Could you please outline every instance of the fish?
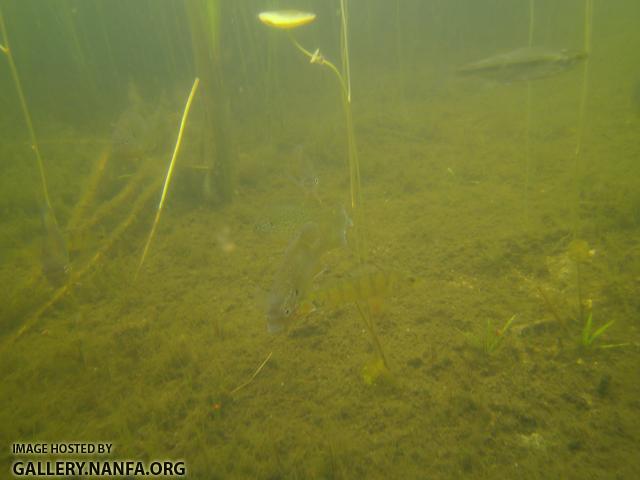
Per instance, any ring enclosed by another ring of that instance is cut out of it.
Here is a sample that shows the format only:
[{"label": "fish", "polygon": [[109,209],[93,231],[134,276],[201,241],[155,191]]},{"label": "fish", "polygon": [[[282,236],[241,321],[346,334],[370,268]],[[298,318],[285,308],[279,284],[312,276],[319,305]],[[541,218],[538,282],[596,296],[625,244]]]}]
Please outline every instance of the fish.
[{"label": "fish", "polygon": [[55,287],[60,287],[66,283],[70,270],[70,266],[69,255],[66,242],[60,230],[51,206],[46,205],[41,208],[42,240],[41,251],[42,273],[50,284]]},{"label": "fish", "polygon": [[279,204],[270,206],[260,213],[259,219],[253,223],[253,230],[259,234],[270,234],[276,232],[292,235],[297,231],[305,224],[311,221],[316,217],[317,211],[299,203],[295,205],[287,204]]},{"label": "fish", "polygon": [[351,303],[366,305],[370,308],[371,313],[378,314],[382,312],[386,300],[395,292],[403,278],[398,272],[376,269],[376,270],[357,274],[352,277],[344,279],[310,293],[299,309],[304,315],[317,310],[339,307]]},{"label": "fish", "polygon": [[274,277],[266,299],[266,309],[267,325],[269,333],[279,333],[289,326],[295,315],[301,303],[305,299],[314,278],[321,270],[321,261],[323,256],[330,251],[347,245],[347,231],[353,224],[343,208],[340,212],[331,214],[325,221],[315,222],[307,222],[296,233],[287,247],[281,264]]},{"label": "fish", "polygon": [[306,199],[313,198],[319,205],[323,204],[318,192],[320,183],[319,175],[317,175],[312,161],[305,153],[303,144],[298,144],[293,149],[293,158],[290,167],[291,172],[288,176],[289,180],[303,191]]},{"label": "fish", "polygon": [[142,114],[138,111],[134,109],[126,109],[118,118],[114,126],[112,137],[113,152],[115,156],[127,159],[135,159],[139,158],[148,151],[153,149],[153,144],[147,122]]},{"label": "fish", "polygon": [[130,82],[128,88],[128,106],[122,111],[113,125],[111,141],[114,156],[128,160],[137,160],[150,153],[155,151],[159,144],[158,138],[162,138],[163,132],[161,132],[162,120],[163,101],[158,101],[154,109],[145,102],[134,83]]},{"label": "fish", "polygon": [[457,72],[463,75],[476,75],[481,76],[505,83],[520,81],[527,81],[547,77],[567,70],[588,57],[588,53],[565,50],[555,50],[539,47],[524,47],[505,53],[500,54],[460,67]]}]

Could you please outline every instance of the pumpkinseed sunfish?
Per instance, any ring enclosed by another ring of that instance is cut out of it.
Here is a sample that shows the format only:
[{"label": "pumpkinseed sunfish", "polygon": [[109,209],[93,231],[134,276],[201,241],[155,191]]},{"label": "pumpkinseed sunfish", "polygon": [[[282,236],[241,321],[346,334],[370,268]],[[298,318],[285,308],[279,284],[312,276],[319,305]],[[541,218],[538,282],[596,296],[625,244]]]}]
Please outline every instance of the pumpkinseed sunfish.
[{"label": "pumpkinseed sunfish", "polygon": [[353,224],[345,211],[341,210],[338,215],[332,215],[324,222],[308,222],[296,233],[286,249],[283,261],[275,276],[267,296],[267,312],[268,329],[270,333],[278,333],[288,326],[301,303],[307,294],[313,279],[320,271],[321,260],[324,254],[347,244],[347,229]]}]

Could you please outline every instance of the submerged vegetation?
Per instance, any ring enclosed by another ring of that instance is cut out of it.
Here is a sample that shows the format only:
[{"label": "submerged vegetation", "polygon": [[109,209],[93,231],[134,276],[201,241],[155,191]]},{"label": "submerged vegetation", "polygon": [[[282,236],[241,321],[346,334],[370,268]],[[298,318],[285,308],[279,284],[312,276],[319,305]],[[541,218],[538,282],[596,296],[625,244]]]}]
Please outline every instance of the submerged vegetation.
[{"label": "submerged vegetation", "polygon": [[595,342],[597,339],[615,323],[614,319],[593,330],[593,313],[591,310],[586,317],[581,336],[581,347],[585,349],[609,349],[632,345],[631,343],[603,344]]},{"label": "submerged vegetation", "polygon": [[470,344],[481,352],[487,355],[494,355],[502,348],[507,333],[511,325],[517,316],[513,314],[505,323],[501,328],[495,328],[489,318],[486,323],[486,328],[482,334],[475,335],[471,333],[465,333]]},{"label": "submerged vegetation", "polygon": [[586,318],[581,337],[581,342],[583,347],[587,348],[591,347],[596,339],[606,331],[609,327],[613,325],[614,321],[613,320],[601,326],[593,332],[592,329],[592,319],[593,313],[591,310]]},{"label": "submerged vegetation", "polygon": [[[424,478],[589,478],[640,478],[640,438],[637,325],[640,248],[637,88],[638,76],[633,58],[640,4],[618,1],[594,11],[593,1],[561,2],[461,2],[315,0],[285,11],[247,1],[0,0],[0,283],[1,442],[113,441],[115,458],[184,460],[191,478]],[[7,446],[0,455],[0,472],[7,472],[19,457]]]}]

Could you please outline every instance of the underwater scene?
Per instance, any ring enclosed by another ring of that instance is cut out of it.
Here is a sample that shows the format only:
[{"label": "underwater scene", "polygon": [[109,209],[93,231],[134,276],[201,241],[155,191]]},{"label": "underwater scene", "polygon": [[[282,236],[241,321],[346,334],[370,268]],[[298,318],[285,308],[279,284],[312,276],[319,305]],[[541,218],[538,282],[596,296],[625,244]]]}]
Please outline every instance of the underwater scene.
[{"label": "underwater scene", "polygon": [[625,0],[0,0],[0,478],[122,478],[153,477],[207,479],[640,479],[640,2]]}]

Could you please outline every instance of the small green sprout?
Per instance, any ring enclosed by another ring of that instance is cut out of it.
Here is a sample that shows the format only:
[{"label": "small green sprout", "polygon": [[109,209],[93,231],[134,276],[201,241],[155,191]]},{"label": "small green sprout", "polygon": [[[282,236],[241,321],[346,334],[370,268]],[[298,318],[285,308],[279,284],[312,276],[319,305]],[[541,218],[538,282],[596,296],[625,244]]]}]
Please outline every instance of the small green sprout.
[{"label": "small green sprout", "polygon": [[517,316],[515,315],[509,318],[501,329],[493,330],[490,320],[487,320],[487,328],[483,345],[483,350],[486,354],[491,355],[497,352],[503,344],[506,333]]},{"label": "small green sprout", "polygon": [[594,342],[606,331],[614,324],[615,320],[610,321],[593,331],[593,313],[591,310],[585,321],[581,337],[581,347],[588,349],[596,348],[601,349],[608,349],[632,345],[629,343],[594,345]]},{"label": "small green sprout", "polygon": [[581,340],[582,342],[582,346],[588,348],[592,346],[594,341],[608,329],[614,322],[613,320],[600,327],[596,331],[592,333],[592,329],[593,325],[592,318],[593,314],[594,313],[590,312],[586,319],[584,327],[583,327]]},{"label": "small green sprout", "polygon": [[517,316],[514,315],[508,319],[502,328],[495,329],[490,319],[487,320],[486,329],[484,335],[476,335],[469,333],[464,333],[470,344],[487,355],[494,355],[500,349],[503,344],[506,333]]}]

